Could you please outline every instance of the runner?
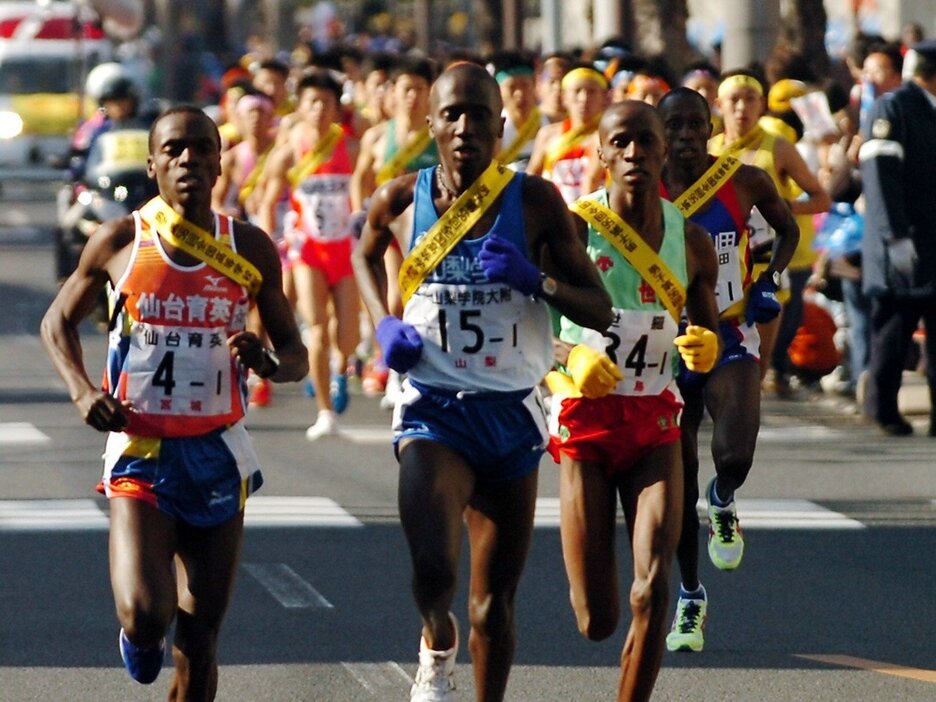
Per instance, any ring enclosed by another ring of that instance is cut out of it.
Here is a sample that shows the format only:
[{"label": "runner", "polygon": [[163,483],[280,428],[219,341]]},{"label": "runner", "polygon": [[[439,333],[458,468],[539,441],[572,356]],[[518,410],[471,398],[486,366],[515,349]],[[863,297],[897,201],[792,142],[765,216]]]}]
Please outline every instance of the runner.
[{"label": "runner", "polygon": [[[305,432],[309,441],[338,432],[337,416],[346,410],[349,400],[346,371],[348,360],[359,342],[359,299],[350,260],[353,239],[349,185],[358,143],[339,126],[341,86],[328,71],[314,70],[307,73],[298,86],[301,120],[291,129],[285,145],[277,149],[271,157],[261,209],[260,226],[273,226],[278,195],[289,185],[293,223],[290,234],[295,255],[292,261],[292,272],[297,298],[297,308],[308,329],[311,378],[318,407],[317,421]],[[336,341],[334,359],[331,338],[333,327]]]},{"label": "runner", "polygon": [[[551,326],[545,300],[584,326],[606,328],[611,318],[609,300],[581,244],[575,239],[569,215],[555,188],[541,179],[514,173],[491,159],[502,131],[502,103],[496,81],[478,64],[460,63],[446,70],[431,89],[430,130],[438,145],[441,165],[392,180],[376,192],[354,261],[362,295],[377,325],[377,335],[389,367],[409,374],[394,415],[394,442],[400,466],[399,507],[414,569],[413,591],[423,622],[419,668],[410,698],[416,702],[450,700],[458,643],[458,626],[450,610],[456,589],[463,520],[467,527],[471,556],[469,609],[471,649],[478,701],[503,700],[515,647],[515,595],[531,539],[539,460],[545,446],[545,413],[537,386],[552,363]],[[406,253],[400,285],[405,304],[402,322],[387,304],[384,251],[395,238]],[[537,263],[545,248],[556,268],[543,272]]]},{"label": "runner", "polygon": [[[671,565],[679,536],[683,505],[678,416],[682,405],[674,379],[679,354],[693,370],[703,373],[713,368],[719,353],[715,291],[718,265],[711,239],[701,227],[686,221],[674,206],[659,197],[659,180],[666,149],[662,124],[653,106],[630,100],[611,105],[601,119],[599,157],[611,175],[611,185],[573,203],[578,229],[613,301],[615,321],[602,332],[590,331],[564,316],[560,321],[560,338],[569,354],[564,361],[566,373],[552,372],[546,378],[554,393],[551,452],[560,465],[560,509],[562,545],[572,604],[581,634],[594,641],[606,639],[615,631],[621,612],[615,549],[617,504],[619,499],[626,519],[632,552],[634,577],[629,594],[632,620],[622,654],[618,702],[650,699],[664,650]],[[678,336],[678,323],[684,307],[692,323]]]},{"label": "runner", "polygon": [[587,192],[583,188],[583,182],[591,164],[596,160],[597,136],[597,126],[607,102],[608,81],[602,74],[590,66],[583,65],[571,69],[562,79],[563,100],[569,115],[565,120],[546,126],[539,131],[527,170],[528,174],[541,175],[554,183],[568,204]]},{"label": "runner", "polygon": [[[278,382],[301,380],[307,370],[307,356],[281,286],[278,254],[266,234],[254,227],[210,211],[211,190],[220,170],[220,137],[213,121],[196,106],[180,106],[159,115],[150,132],[149,175],[157,181],[161,195],[130,216],[106,222],[90,238],[75,273],[67,279],[41,323],[44,344],[86,424],[108,434],[101,489],[110,499],[110,573],[120,630],[119,649],[129,674],[139,683],[153,683],[163,664],[166,632],[176,619],[170,699],[214,700],[218,685],[217,646],[220,626],[230,597],[239,560],[245,500],[262,482],[259,465],[244,424],[247,368]],[[91,381],[84,366],[79,326],[107,282],[114,286],[117,308],[102,390]],[[275,348],[265,348],[257,335],[244,329],[248,307],[255,302]]]},{"label": "runner", "polygon": [[[796,248],[798,232],[795,220],[765,171],[757,167],[744,165],[732,156],[712,157],[705,151],[712,127],[707,102],[703,94],[684,86],[665,95],[658,107],[664,125],[668,154],[662,177],[662,192],[685,216],[708,230],[720,260],[716,293],[719,315],[719,330],[723,351],[719,364],[707,375],[681,368],[678,382],[685,404],[681,419],[683,471],[685,479],[683,525],[677,556],[682,580],[673,627],[666,640],[669,650],[701,651],[704,644],[703,628],[707,610],[707,594],[699,579],[698,554],[698,432],[706,407],[713,421],[712,452],[716,474],[706,490],[709,521],[708,551],[713,564],[726,571],[739,567],[745,546],[734,501],[734,492],[743,485],[752,465],[760,419],[759,339],[755,323],[774,316],[780,311],[776,296],[780,275]],[[752,256],[746,221],[755,205],[777,234],[767,268],[756,280],[752,276]]]}]

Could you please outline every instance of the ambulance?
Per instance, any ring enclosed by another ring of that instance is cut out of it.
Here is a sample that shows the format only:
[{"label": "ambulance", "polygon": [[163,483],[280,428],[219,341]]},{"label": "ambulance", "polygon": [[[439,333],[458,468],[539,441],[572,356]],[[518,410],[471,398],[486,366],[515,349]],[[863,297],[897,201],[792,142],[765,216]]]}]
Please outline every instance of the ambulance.
[{"label": "ambulance", "polygon": [[48,165],[50,160],[64,157],[68,152],[70,136],[78,124],[90,112],[82,94],[82,86],[88,71],[100,62],[111,59],[112,43],[100,25],[97,15],[78,3],[49,0],[33,2],[15,0],[0,2],[0,166]]}]

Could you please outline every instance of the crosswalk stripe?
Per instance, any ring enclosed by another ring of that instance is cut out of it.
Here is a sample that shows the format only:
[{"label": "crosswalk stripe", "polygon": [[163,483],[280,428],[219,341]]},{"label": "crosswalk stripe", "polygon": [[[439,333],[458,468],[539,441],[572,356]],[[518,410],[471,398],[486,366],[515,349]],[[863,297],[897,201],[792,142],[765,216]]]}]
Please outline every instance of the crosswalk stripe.
[{"label": "crosswalk stripe", "polygon": [[0,531],[50,531],[95,530],[106,529],[108,525],[108,517],[100,508],[98,502],[92,499],[57,499],[53,500],[0,500]]},{"label": "crosswalk stripe", "polygon": [[242,567],[260,583],[283,607],[291,609],[300,608],[319,608],[332,609],[333,605],[310,584],[284,563],[242,563]]},{"label": "crosswalk stripe", "polygon": [[0,445],[15,445],[42,444],[50,442],[50,437],[38,429],[32,424],[24,422],[9,422],[5,423],[0,423]]},{"label": "crosswalk stripe", "polygon": [[[86,499],[54,499],[50,500],[0,500],[0,531],[51,531],[106,530],[109,523],[105,504],[102,500]],[[310,496],[253,496],[246,503],[245,524],[247,528],[307,527],[361,528],[365,524],[330,498]],[[740,521],[744,529],[865,529],[864,523],[810,501],[801,499],[781,499],[739,498],[737,502]],[[559,499],[555,497],[541,497],[536,500],[534,528],[557,528],[560,523]],[[705,501],[700,500],[696,507],[704,521],[707,513]]]},{"label": "crosswalk stripe", "polygon": [[334,500],[323,497],[253,496],[247,500],[245,512],[245,527],[309,526],[330,527],[362,527],[363,523],[338,505]]},{"label": "crosswalk stripe", "polygon": [[[811,501],[802,499],[737,498],[738,517],[743,529],[865,529],[865,525],[842,514],[821,506]],[[707,503],[700,499],[696,507],[702,516],[707,516]]]}]

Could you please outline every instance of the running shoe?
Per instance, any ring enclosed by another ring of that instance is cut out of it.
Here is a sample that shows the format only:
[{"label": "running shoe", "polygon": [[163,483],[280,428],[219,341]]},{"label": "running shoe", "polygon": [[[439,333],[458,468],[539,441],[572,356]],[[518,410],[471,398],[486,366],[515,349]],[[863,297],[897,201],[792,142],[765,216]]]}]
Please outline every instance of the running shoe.
[{"label": "running shoe", "polygon": [[122,627],[119,636],[119,651],[125,667],[132,678],[140,684],[150,684],[156,680],[162,667],[165,650],[165,638],[156,646],[144,649],[139,648],[130,642]]},{"label": "running shoe", "polygon": [[448,651],[436,651],[429,648],[424,638],[421,638],[419,657],[419,665],[411,691],[410,702],[448,702],[455,699],[451,692],[456,689],[453,676],[458,647],[458,625],[454,615],[449,614],[455,634],[455,643]]},{"label": "running shoe", "polygon": [[249,405],[255,407],[266,407],[270,405],[272,398],[272,383],[267,379],[261,379],[259,377],[250,389],[249,400]]},{"label": "running shoe", "polygon": [[713,565],[722,570],[733,570],[740,565],[744,550],[744,540],[737,514],[736,505],[733,496],[730,503],[722,507],[715,505],[712,496],[714,488],[715,478],[713,478],[706,490],[708,502],[709,533],[708,540],[708,552]]},{"label": "running shoe", "polygon": [[365,395],[369,397],[375,397],[383,394],[388,380],[389,369],[384,365],[381,356],[370,359],[365,363],[362,373],[362,390]]},{"label": "running shoe", "polygon": [[307,377],[305,381],[303,391],[306,397],[313,398],[316,396],[316,391],[315,386],[311,378]]},{"label": "running shoe", "polygon": [[701,597],[684,597],[685,592],[681,589],[671,630],[666,639],[667,649],[672,652],[683,651],[702,652],[704,644],[704,636],[703,632],[707,614],[707,597],[704,588],[700,586]]},{"label": "running shoe", "polygon": [[349,403],[348,380],[346,375],[341,374],[337,374],[332,377],[330,388],[330,396],[334,410],[337,414],[341,414],[345,412]]},{"label": "running shoe", "polygon": [[334,411],[330,410],[320,410],[315,423],[306,430],[306,438],[311,441],[314,441],[325,436],[333,436],[339,433],[337,417]]}]

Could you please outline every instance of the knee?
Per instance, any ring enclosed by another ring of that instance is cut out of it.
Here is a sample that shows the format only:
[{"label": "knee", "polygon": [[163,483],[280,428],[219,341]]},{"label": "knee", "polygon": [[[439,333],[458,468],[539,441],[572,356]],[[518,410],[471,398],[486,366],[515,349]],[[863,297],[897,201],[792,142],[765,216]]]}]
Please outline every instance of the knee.
[{"label": "knee", "polygon": [[472,629],[486,639],[498,639],[511,632],[513,628],[513,598],[512,593],[494,594],[488,593],[483,596],[470,596],[469,601],[469,619]]},{"label": "knee", "polygon": [[121,601],[115,601],[118,620],[130,640],[139,646],[144,646],[154,645],[165,636],[175,613],[175,602],[159,602],[131,595]]},{"label": "knee", "polygon": [[669,568],[665,569],[658,569],[655,574],[642,578],[635,578],[630,591],[630,604],[633,617],[646,619],[658,615],[665,615],[667,610],[669,595]]},{"label": "knee", "polygon": [[570,597],[578,629],[581,635],[591,641],[603,641],[612,635],[616,629],[619,620],[620,612],[617,596],[604,602],[599,607],[593,600],[585,601],[577,597],[572,593]]}]

